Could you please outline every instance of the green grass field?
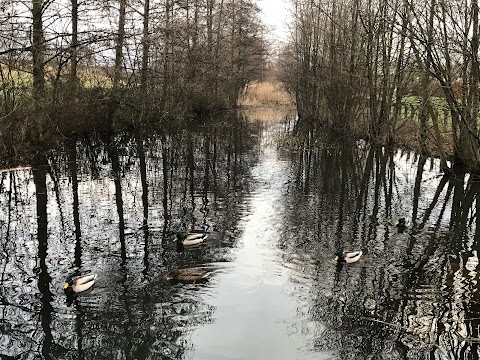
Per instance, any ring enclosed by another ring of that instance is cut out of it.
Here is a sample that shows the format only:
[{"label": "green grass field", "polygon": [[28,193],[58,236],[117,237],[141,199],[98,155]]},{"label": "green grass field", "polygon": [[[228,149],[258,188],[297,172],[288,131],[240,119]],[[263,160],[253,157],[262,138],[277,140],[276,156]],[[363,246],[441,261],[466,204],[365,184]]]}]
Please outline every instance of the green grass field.
[{"label": "green grass field", "polygon": [[[439,127],[444,131],[452,131],[452,124],[449,106],[445,98],[439,97],[430,97],[430,100],[434,109],[438,114]],[[422,97],[418,96],[407,96],[402,99],[402,117],[406,119],[413,119],[417,124],[419,120],[418,117],[420,112],[420,108],[422,103]],[[432,119],[429,119],[429,124],[432,125]]]}]

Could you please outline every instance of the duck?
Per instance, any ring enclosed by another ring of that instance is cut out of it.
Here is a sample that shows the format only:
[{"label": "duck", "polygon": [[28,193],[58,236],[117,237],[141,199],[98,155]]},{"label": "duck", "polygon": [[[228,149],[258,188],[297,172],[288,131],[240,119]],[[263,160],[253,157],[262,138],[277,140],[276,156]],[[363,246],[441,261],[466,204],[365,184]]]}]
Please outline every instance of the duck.
[{"label": "duck", "polygon": [[81,293],[89,289],[94,285],[97,274],[86,274],[88,275],[75,276],[77,277],[68,276],[65,281],[65,283],[63,287],[65,292]]},{"label": "duck", "polygon": [[346,263],[348,264],[353,263],[358,261],[362,255],[362,251],[360,249],[359,251],[345,252],[343,250],[339,249],[336,253],[335,260],[339,263]]},{"label": "duck", "polygon": [[410,223],[408,218],[402,217],[397,220],[395,226],[400,229],[404,229],[408,227]]},{"label": "duck", "polygon": [[164,275],[164,280],[169,281],[175,282],[190,283],[194,284],[207,281],[207,277],[211,274],[208,272],[200,269],[194,268],[185,268],[173,270]]},{"label": "duck", "polygon": [[200,244],[207,238],[208,234],[203,232],[195,233],[187,233],[179,232],[174,235],[173,241],[184,246],[196,245]]}]

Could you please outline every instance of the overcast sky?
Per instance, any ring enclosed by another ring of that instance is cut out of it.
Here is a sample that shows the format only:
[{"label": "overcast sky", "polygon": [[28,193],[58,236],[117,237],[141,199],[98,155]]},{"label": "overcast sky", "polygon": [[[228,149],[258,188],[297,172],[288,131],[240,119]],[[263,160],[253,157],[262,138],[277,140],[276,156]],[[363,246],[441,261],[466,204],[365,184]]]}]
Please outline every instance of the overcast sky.
[{"label": "overcast sky", "polygon": [[274,39],[285,40],[287,37],[289,29],[288,28],[288,18],[289,14],[290,0],[256,0],[263,14],[263,19],[268,28],[272,29],[272,34],[274,37]]}]

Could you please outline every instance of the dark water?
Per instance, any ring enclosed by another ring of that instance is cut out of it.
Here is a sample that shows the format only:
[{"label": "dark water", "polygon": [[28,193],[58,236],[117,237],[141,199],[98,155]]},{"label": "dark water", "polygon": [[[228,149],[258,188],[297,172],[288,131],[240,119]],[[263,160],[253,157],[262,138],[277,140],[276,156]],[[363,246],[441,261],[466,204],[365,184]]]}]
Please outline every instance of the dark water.
[{"label": "dark water", "polygon": [[[476,215],[480,205],[478,179],[460,172],[448,179],[439,175],[437,161],[399,152],[390,153],[359,143],[352,147],[345,142],[308,144],[294,152],[284,151],[283,124],[263,126],[239,120],[226,119],[206,128],[143,138],[127,134],[113,138],[72,139],[31,168],[0,172],[0,353],[2,358],[33,359],[471,359],[479,358],[478,236]],[[161,277],[169,269],[194,266],[209,270],[212,276],[207,284],[168,284]],[[97,283],[89,293],[67,298],[62,289],[65,276],[76,271],[98,273]],[[209,231],[205,244],[179,252],[165,234],[178,229]],[[361,262],[340,268],[332,261],[334,251],[339,247],[364,250]],[[411,219],[411,227],[400,233],[393,223],[403,215]],[[285,114],[268,116],[285,118]]]}]

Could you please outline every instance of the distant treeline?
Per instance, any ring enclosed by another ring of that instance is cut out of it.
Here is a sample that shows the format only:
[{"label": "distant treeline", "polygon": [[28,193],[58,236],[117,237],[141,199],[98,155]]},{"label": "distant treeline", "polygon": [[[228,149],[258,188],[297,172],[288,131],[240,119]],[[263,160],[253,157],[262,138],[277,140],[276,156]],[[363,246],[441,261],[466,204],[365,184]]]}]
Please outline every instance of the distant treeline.
[{"label": "distant treeline", "polygon": [[241,92],[247,83],[260,77],[265,68],[266,48],[258,8],[253,0],[33,0],[29,2],[13,0],[0,3],[0,145],[4,151],[15,151],[15,146],[27,141],[43,144],[56,134],[68,135],[74,131],[111,131],[128,126],[148,126],[181,121],[197,115],[234,107]]},{"label": "distant treeline", "polygon": [[[406,120],[415,126],[415,135],[411,140],[422,154],[430,153],[429,142],[442,160],[442,170],[449,171],[447,159],[453,159],[455,163],[468,164],[472,169],[480,170],[480,139],[478,127],[478,118],[480,106],[479,27],[479,9],[477,0],[432,0],[425,2],[410,0],[354,0],[325,2],[317,0],[292,0],[293,18],[292,37],[281,55],[282,79],[295,97],[299,114],[297,130],[314,133],[321,127],[333,128],[340,133],[356,134],[385,145],[393,144]],[[406,108],[410,109],[409,102],[415,103],[416,115],[407,117]],[[438,103],[446,105],[439,110]]]}]

